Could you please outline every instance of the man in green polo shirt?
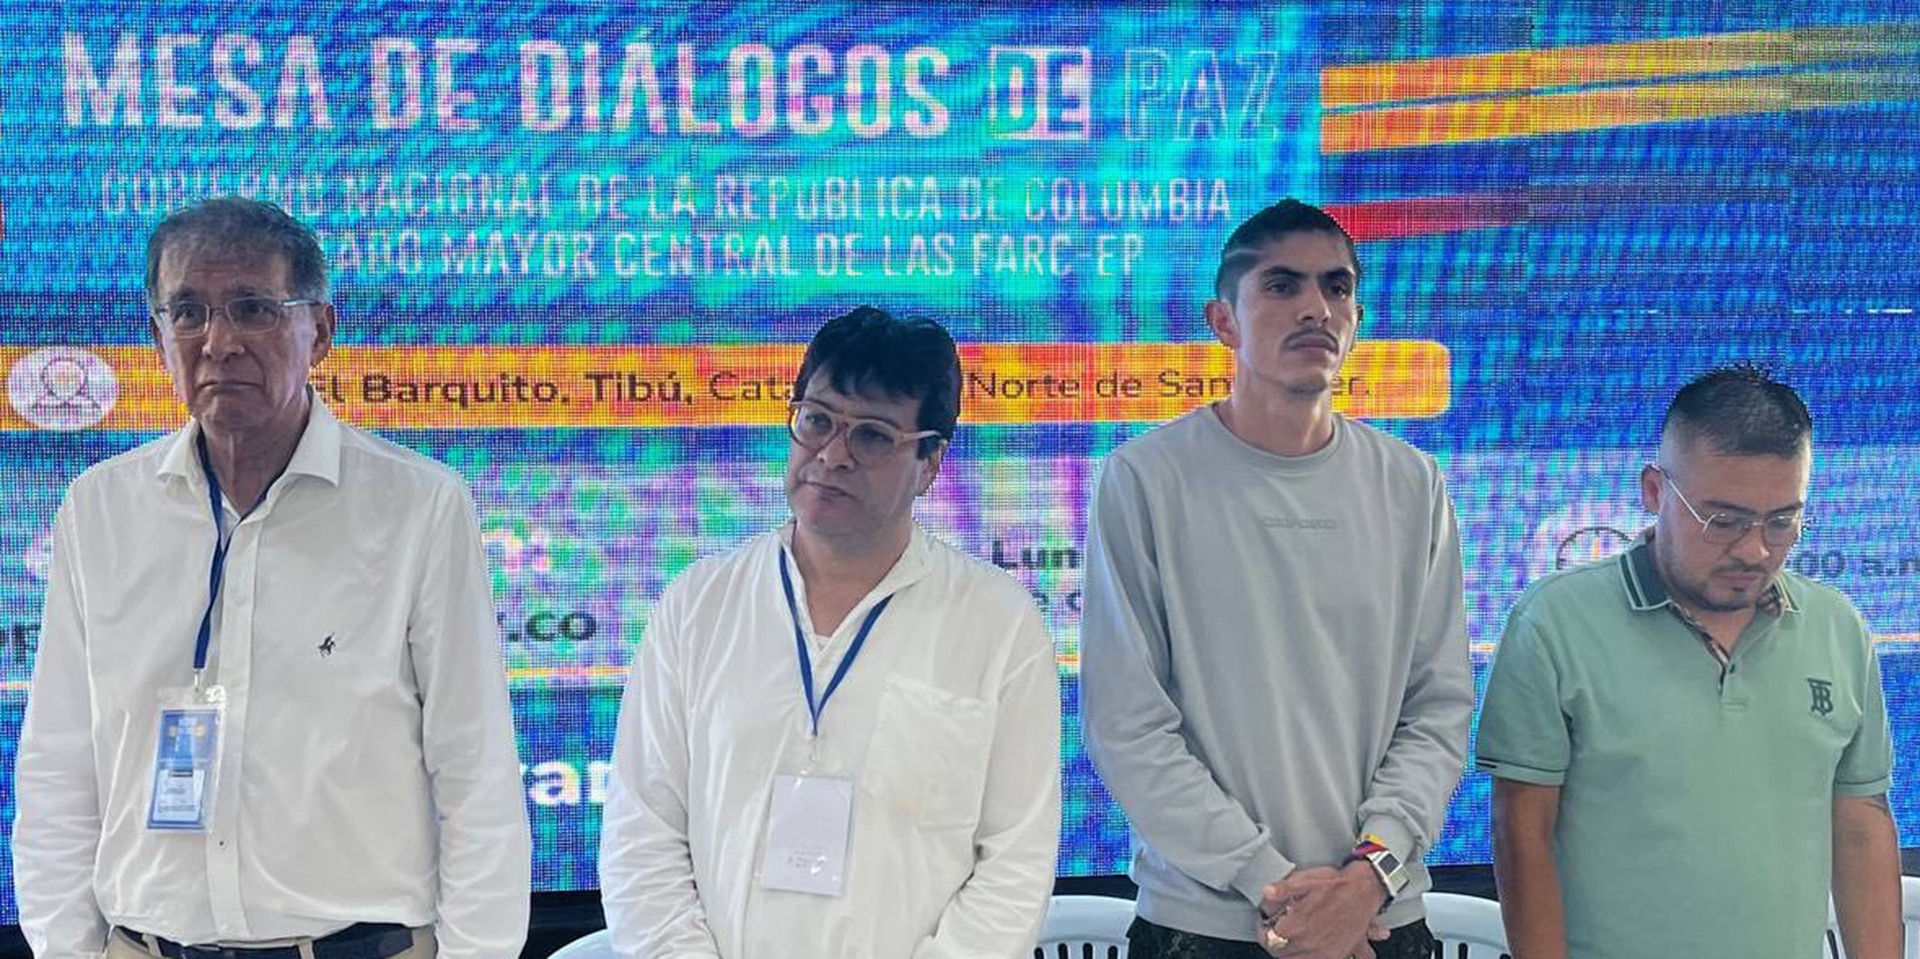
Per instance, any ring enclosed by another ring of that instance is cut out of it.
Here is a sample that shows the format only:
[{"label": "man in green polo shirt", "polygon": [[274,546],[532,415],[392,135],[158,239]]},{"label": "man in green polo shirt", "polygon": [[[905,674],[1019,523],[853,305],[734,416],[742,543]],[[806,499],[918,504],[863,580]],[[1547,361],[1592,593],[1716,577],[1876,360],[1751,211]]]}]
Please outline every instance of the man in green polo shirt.
[{"label": "man in green polo shirt", "polygon": [[1787,553],[1800,534],[1810,469],[1811,419],[1796,392],[1751,366],[1709,372],[1680,390],[1665,416],[1658,460],[1640,474],[1643,505],[1657,516],[1652,529],[1620,557],[1551,575],[1528,590],[1510,614],[1486,695],[1479,731],[1477,765],[1494,776],[1493,817],[1496,874],[1514,959],[1815,959],[1821,952],[1830,889],[1852,959],[1897,959],[1902,953],[1898,839],[1887,803],[1891,757],[1877,661],[1864,622],[1844,595],[1783,568]]}]

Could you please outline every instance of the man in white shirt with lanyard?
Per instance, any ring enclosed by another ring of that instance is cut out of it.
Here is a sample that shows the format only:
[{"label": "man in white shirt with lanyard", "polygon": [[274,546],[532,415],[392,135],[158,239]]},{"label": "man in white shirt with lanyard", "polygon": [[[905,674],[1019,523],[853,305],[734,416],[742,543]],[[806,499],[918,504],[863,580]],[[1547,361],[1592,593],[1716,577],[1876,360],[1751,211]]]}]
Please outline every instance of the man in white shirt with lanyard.
[{"label": "man in white shirt with lanyard", "polygon": [[863,307],[828,322],[809,345],[793,390],[786,486],[793,522],[686,570],[660,598],[636,656],[619,720],[600,857],[602,900],[616,950],[623,959],[792,959],[987,959],[1029,955],[1053,885],[1059,820],[1059,710],[1055,650],[1030,597],[1012,577],[924,533],[912,520],[912,502],[934,482],[958,417],[961,376],[954,342],[938,324]]},{"label": "man in white shirt with lanyard", "polygon": [[73,483],[56,519],[40,646],[18,757],[14,863],[23,931],[38,959],[430,959],[514,959],[526,937],[530,840],[488,577],[466,485],[446,467],[339,422],[307,386],[308,371],[328,354],[335,327],[323,254],[313,232],[267,202],[222,197],[171,214],[149,238],[146,283],[154,341],[190,418],[185,428],[92,467]]}]

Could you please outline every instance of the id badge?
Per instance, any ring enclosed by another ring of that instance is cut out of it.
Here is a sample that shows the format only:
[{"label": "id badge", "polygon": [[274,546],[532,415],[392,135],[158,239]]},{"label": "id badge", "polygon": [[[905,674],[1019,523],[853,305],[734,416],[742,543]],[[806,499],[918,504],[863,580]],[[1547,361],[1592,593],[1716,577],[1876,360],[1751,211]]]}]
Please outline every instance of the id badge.
[{"label": "id badge", "polygon": [[778,774],[774,780],[761,885],[766,888],[834,897],[843,895],[850,833],[854,782],[849,778],[796,774]]},{"label": "id badge", "polygon": [[225,705],[224,689],[217,686],[196,689],[164,690],[160,701],[151,795],[147,824],[149,830],[204,831],[210,823],[220,764],[220,747]]}]

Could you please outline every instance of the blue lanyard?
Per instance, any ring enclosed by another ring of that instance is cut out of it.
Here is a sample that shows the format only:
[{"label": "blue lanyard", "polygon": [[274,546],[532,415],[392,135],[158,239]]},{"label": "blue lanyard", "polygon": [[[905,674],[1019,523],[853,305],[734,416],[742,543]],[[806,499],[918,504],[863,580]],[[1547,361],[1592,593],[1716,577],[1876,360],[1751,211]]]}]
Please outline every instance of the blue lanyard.
[{"label": "blue lanyard", "polygon": [[198,434],[196,438],[197,451],[209,491],[210,506],[216,529],[216,541],[209,574],[209,595],[198,630],[193,662],[196,687],[200,685],[200,677],[206,665],[211,639],[211,620],[222,584],[228,546],[224,525],[224,513],[221,488],[208,456],[204,434]]},{"label": "blue lanyard", "polygon": [[810,657],[788,568],[786,551],[782,548],[779,559],[779,568],[783,589],[793,624],[800,675],[810,715],[812,736],[817,739],[819,719],[832,695],[839,686],[863,646],[875,624],[891,601],[891,594],[877,603],[864,620],[845,656],[816,702],[814,692],[814,681]]}]

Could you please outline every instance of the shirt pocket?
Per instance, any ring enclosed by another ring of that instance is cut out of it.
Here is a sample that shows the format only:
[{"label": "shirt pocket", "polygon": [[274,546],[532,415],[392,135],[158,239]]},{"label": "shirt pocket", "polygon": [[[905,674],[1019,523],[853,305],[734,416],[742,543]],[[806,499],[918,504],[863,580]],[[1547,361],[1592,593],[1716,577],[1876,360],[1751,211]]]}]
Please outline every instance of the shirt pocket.
[{"label": "shirt pocket", "polygon": [[973,828],[978,822],[993,732],[991,713],[987,701],[960,696],[918,680],[897,676],[889,678],[881,697],[860,789],[869,798],[927,831]]}]

